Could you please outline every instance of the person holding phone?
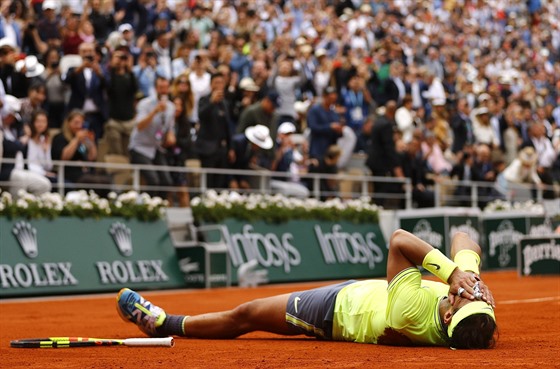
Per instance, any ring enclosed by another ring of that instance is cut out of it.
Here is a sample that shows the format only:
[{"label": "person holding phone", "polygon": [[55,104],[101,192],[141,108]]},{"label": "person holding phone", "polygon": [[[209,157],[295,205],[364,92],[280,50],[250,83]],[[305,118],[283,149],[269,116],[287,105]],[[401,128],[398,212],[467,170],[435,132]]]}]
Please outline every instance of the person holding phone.
[{"label": "person holding phone", "polygon": [[[79,162],[79,165],[66,165],[64,169],[64,181],[69,184],[73,184],[72,189],[89,189],[96,185],[95,191],[103,197],[108,193],[108,188],[111,183],[111,179],[109,176],[95,172],[94,168],[89,167],[83,162],[95,162],[97,158],[97,148],[94,139],[94,133],[87,129],[86,116],[81,110],[73,110],[67,116],[63,124],[61,132],[53,138],[51,148],[51,154],[52,160],[58,160]],[[100,184],[100,188],[96,187]]]},{"label": "person holding phone", "polygon": [[94,134],[96,140],[103,136],[103,129],[107,116],[106,108],[108,104],[106,100],[104,91],[106,85],[105,74],[99,62],[94,43],[85,42],[79,45],[79,54],[82,58],[82,64],[77,67],[69,69],[63,81],[70,86],[71,93],[67,108],[69,112],[75,109],[82,110],[85,115],[85,119],[89,124],[89,128]]},{"label": "person holding phone", "polygon": [[[130,161],[134,164],[139,164],[169,166],[166,155],[166,148],[176,145],[175,124],[175,104],[169,100],[170,86],[170,81],[163,77],[157,76],[155,83],[156,94],[143,99],[138,103],[134,129],[131,134],[129,146]],[[158,195],[166,199],[167,191],[161,187],[168,187],[174,185],[169,171],[151,170],[147,169],[140,172],[150,189],[146,191],[152,195]]]},{"label": "person holding phone", "polygon": [[138,83],[136,78],[132,71],[133,59],[129,52],[128,47],[125,46],[116,50],[112,55],[109,72],[109,77],[107,83],[107,94],[109,105],[109,119],[105,126],[105,138],[108,148],[107,154],[128,155],[127,148],[131,132],[135,124],[134,118],[136,113],[135,106],[135,100],[138,89]]}]

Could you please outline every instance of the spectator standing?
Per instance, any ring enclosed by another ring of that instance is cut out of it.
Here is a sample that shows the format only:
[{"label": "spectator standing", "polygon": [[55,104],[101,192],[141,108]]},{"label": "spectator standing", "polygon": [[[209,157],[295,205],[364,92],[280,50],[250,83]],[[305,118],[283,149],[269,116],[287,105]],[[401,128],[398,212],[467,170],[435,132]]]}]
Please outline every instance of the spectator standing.
[{"label": "spectator standing", "polygon": [[70,54],[80,54],[80,45],[84,42],[83,38],[79,35],[80,17],[75,14],[70,14],[65,23],[61,28],[62,43],[61,45],[63,54],[67,55]]},{"label": "spectator standing", "polygon": [[[147,97],[141,100],[138,104],[137,108],[136,123],[131,135],[129,145],[130,161],[134,164],[140,164],[162,166],[167,166],[168,162],[166,156],[166,147],[170,147],[176,144],[175,127],[175,106],[173,102],[169,101],[169,92],[170,82],[166,79],[162,77],[157,77],[155,87],[156,95]],[[140,171],[148,186],[171,186],[173,182],[169,172],[160,170],[145,169]],[[159,194],[162,198],[166,198],[166,190],[151,190],[151,194]]]},{"label": "spectator standing", "polygon": [[465,145],[472,145],[474,142],[474,135],[472,122],[469,117],[470,109],[466,98],[460,98],[457,102],[457,107],[455,115],[452,118],[450,123],[453,134],[453,141],[451,151],[456,155],[462,152]]},{"label": "spectator standing", "polygon": [[[202,168],[212,168],[225,169],[228,165],[228,160],[231,162],[235,159],[229,154],[231,146],[231,140],[229,108],[225,97],[225,81],[223,76],[219,73],[212,74],[210,85],[211,93],[201,98],[198,105],[198,116],[200,124],[195,145],[195,149],[198,154]],[[227,177],[221,174],[207,174],[207,187],[213,189],[219,189],[226,188],[227,184]]]},{"label": "spectator standing", "polygon": [[92,25],[94,30],[95,39],[98,44],[104,44],[110,32],[116,28],[116,24],[113,12],[110,2],[99,0],[91,0],[86,3],[85,15]]},{"label": "spectator standing", "polygon": [[304,160],[303,156],[296,148],[291,135],[296,132],[296,126],[291,122],[284,122],[279,125],[277,133],[276,144],[274,159],[270,166],[270,170],[290,174],[288,177],[282,176],[274,177],[271,181],[270,185],[272,190],[287,196],[291,196],[301,198],[307,198],[309,195],[309,190],[301,181],[300,176],[300,171],[299,167]]},{"label": "spectator standing", "polygon": [[135,125],[135,99],[138,88],[138,84],[135,76],[132,70],[133,61],[132,56],[128,53],[127,48],[119,48],[112,54],[110,64],[109,73],[109,77],[107,81],[107,96],[109,104],[109,119],[105,126],[105,137],[108,148],[107,154],[115,154],[127,156],[127,148],[131,133]]},{"label": "spectator standing", "polygon": [[[189,75],[189,79],[194,97],[194,107],[191,118],[194,122],[199,123],[199,114],[198,110],[200,97],[208,95],[211,91],[211,79],[212,75],[207,71],[208,61],[207,56],[203,55],[196,55],[194,58]],[[219,77],[224,79],[224,76]]]},{"label": "spectator standing", "polygon": [[43,42],[45,42],[48,48],[53,48],[57,50],[59,49],[62,43],[62,39],[59,22],[57,18],[57,4],[56,0],[44,0],[42,4],[42,15],[37,22],[36,26],[37,28],[38,34]]},{"label": "spectator standing", "polygon": [[79,52],[82,59],[82,65],[75,67],[69,69],[64,80],[70,87],[70,98],[67,107],[69,111],[76,109],[81,110],[85,113],[86,127],[94,133],[94,139],[97,140],[103,136],[103,128],[106,118],[106,107],[105,90],[106,84],[105,75],[99,62],[99,57],[96,53],[94,43],[82,43],[79,48]]},{"label": "spectator standing", "polygon": [[400,154],[401,158],[401,166],[403,171],[403,175],[411,180],[412,190],[412,200],[416,203],[417,207],[433,207],[435,202],[435,196],[434,191],[429,188],[430,182],[427,176],[426,164],[421,149],[421,140],[417,137],[412,137],[408,143],[406,143],[406,150]]},{"label": "spectator standing", "polygon": [[[302,68],[299,73],[294,68],[294,60],[283,55],[277,61],[278,65],[277,70],[273,67],[269,83],[272,88],[277,91],[280,97],[277,109],[278,121],[280,122],[289,121],[294,122],[295,120],[296,114],[293,106],[296,100],[296,92],[302,87],[306,81],[306,78]],[[275,132],[277,127],[271,127],[271,132]]]},{"label": "spectator standing", "polygon": [[345,121],[347,126],[352,129],[357,139],[357,140],[352,151],[356,152],[363,151],[366,145],[366,139],[363,133],[363,128],[366,118],[369,114],[369,106],[371,102],[367,88],[366,90],[364,78],[357,74],[351,75],[346,86],[341,89],[341,104],[345,110]]},{"label": "spectator standing", "polygon": [[332,61],[327,54],[327,50],[321,48],[315,51],[315,56],[317,60],[317,64],[315,72],[313,78],[313,85],[315,92],[315,96],[322,96],[325,88],[330,84],[332,75]]},{"label": "spectator standing", "polygon": [[146,45],[143,49],[138,59],[138,63],[132,69],[137,80],[142,97],[148,97],[155,94],[154,87],[156,78],[157,56],[151,45]]},{"label": "spectator standing", "polygon": [[[403,178],[404,176],[395,145],[394,132],[396,125],[394,118],[397,107],[396,101],[389,101],[385,108],[385,114],[377,118],[373,124],[370,135],[370,143],[366,164],[371,171],[373,176]],[[374,182],[374,190],[376,194],[374,198],[375,203],[382,206],[392,206],[392,201],[386,197],[393,193],[401,193],[402,191],[395,184],[387,182]]]},{"label": "spectator standing", "polygon": [[[168,164],[174,166],[184,168],[190,152],[192,150],[191,131],[191,124],[188,118],[188,114],[186,109],[189,105],[180,95],[189,96],[185,93],[179,94],[174,94],[173,102],[175,106],[175,132],[176,140],[175,145],[167,147]],[[168,192],[168,200],[170,204],[174,204],[173,194],[175,193],[177,197],[177,202],[179,207],[189,207],[190,199],[188,190],[187,173],[183,172],[171,172],[173,183],[177,188],[176,192]],[[179,84],[189,83],[186,74],[177,78],[184,81]]]},{"label": "spectator standing", "polygon": [[235,95],[233,99],[233,104],[231,114],[233,125],[237,127],[240,117],[244,110],[250,106],[257,102],[257,94],[261,88],[257,85],[251,77],[244,77],[240,82]]},{"label": "spectator standing", "polygon": [[309,154],[310,158],[321,159],[326,153],[330,146],[336,144],[337,139],[342,136],[343,125],[341,122],[341,117],[335,109],[335,105],[338,99],[338,94],[335,87],[331,86],[324,89],[323,97],[320,103],[313,106],[307,111],[307,125],[310,131],[309,142]]},{"label": "spectator standing", "polygon": [[65,97],[68,86],[63,82],[60,69],[60,56],[58,50],[54,48],[49,48],[46,52],[43,58],[45,65],[45,70],[41,77],[45,81],[46,93],[46,108],[49,119],[49,128],[60,128],[64,119],[64,114],[66,107]]},{"label": "spectator standing", "polygon": [[410,95],[406,95],[403,100],[402,106],[397,109],[395,115],[395,121],[399,130],[402,134],[402,138],[404,143],[408,143],[412,140],[414,131],[417,129],[415,120],[416,112],[412,108],[412,98]]}]

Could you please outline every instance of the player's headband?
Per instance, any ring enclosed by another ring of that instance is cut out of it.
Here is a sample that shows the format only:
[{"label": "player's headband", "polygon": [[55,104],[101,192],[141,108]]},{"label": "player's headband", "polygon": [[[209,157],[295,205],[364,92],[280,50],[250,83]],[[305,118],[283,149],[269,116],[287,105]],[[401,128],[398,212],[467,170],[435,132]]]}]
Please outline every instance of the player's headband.
[{"label": "player's headband", "polygon": [[472,315],[477,314],[486,314],[492,317],[495,322],[495,317],[494,312],[492,307],[485,302],[481,301],[475,301],[470,303],[463,306],[454,314],[448,327],[448,336],[451,337],[454,330],[457,325],[464,319]]}]

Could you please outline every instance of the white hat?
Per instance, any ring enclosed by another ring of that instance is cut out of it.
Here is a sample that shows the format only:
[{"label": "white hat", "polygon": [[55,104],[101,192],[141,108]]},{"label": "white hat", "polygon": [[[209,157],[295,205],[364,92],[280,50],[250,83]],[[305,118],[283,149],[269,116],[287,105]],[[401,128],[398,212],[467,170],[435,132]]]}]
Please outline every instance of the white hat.
[{"label": "white hat", "polygon": [[300,46],[300,49],[302,53],[309,54],[313,51],[313,47],[312,46],[308,44],[303,44],[305,45]]},{"label": "white hat", "polygon": [[491,99],[491,96],[487,93],[483,93],[479,95],[478,100],[479,102],[486,101]]},{"label": "white hat", "polygon": [[310,105],[310,101],[308,100],[304,101],[296,101],[294,104],[294,109],[297,113],[304,114],[306,113]]},{"label": "white hat", "polygon": [[16,49],[17,47],[14,43],[11,38],[7,37],[5,37],[0,39],[0,48],[7,47],[9,47],[13,49]]},{"label": "white hat", "polygon": [[250,126],[245,130],[245,134],[249,141],[253,143],[261,148],[266,150],[271,149],[273,145],[273,141],[271,137],[269,128],[263,125],[258,125],[254,126]]},{"label": "white hat", "polygon": [[18,60],[15,65],[15,69],[19,72],[25,67],[25,75],[27,78],[31,78],[39,76],[44,72],[45,68],[38,60],[35,55],[29,55],[22,60]]},{"label": "white hat", "polygon": [[51,9],[52,10],[56,10],[57,8],[57,4],[55,0],[45,0],[42,5],[42,9],[45,10]]},{"label": "white hat", "polygon": [[307,43],[306,39],[302,37],[298,37],[295,41],[296,46],[301,46],[306,44]]},{"label": "white hat", "polygon": [[259,87],[251,77],[245,77],[241,79],[239,84],[239,88],[243,90],[255,92],[259,91],[260,89]]},{"label": "white hat", "polygon": [[322,56],[328,55],[327,54],[327,50],[323,48],[320,48],[315,51],[315,57],[318,58]]},{"label": "white hat", "polygon": [[476,114],[477,116],[479,115],[488,114],[489,112],[488,108],[484,107],[481,107],[476,110]]},{"label": "white hat", "polygon": [[435,99],[432,101],[432,105],[435,106],[444,106],[446,101],[444,100],[446,99],[437,98],[439,99]]},{"label": "white hat", "polygon": [[125,24],[121,24],[118,28],[118,31],[119,33],[123,33],[127,31],[132,31],[133,29],[132,25],[128,23],[123,23]]},{"label": "white hat", "polygon": [[3,98],[2,116],[5,117],[9,115],[13,115],[18,119],[20,119],[19,112],[21,108],[21,102],[17,97],[10,95],[5,95]]},{"label": "white hat", "polygon": [[277,133],[280,134],[285,134],[292,133],[296,132],[296,128],[294,124],[291,122],[284,122],[280,124],[277,130]]}]

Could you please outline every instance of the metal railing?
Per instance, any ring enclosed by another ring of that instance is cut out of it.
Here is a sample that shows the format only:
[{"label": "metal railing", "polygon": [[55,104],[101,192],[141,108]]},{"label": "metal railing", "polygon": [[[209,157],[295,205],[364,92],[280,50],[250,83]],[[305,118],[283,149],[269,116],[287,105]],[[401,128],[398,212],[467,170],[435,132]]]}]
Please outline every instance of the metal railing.
[{"label": "metal railing", "polygon": [[[184,190],[177,186],[149,186],[143,183],[141,174],[143,170],[184,173],[191,179],[187,187],[192,196],[208,191],[208,175],[213,174],[228,176],[246,176],[252,185],[251,189],[237,189],[241,193],[259,193],[270,194],[275,193],[270,184],[271,179],[288,178],[292,174],[283,172],[274,172],[262,169],[244,170],[193,167],[166,166],[117,163],[60,161],[52,161],[57,169],[57,182],[52,190],[64,194],[67,190],[80,189],[107,190],[119,192],[134,190],[140,192],[178,192]],[[402,179],[398,178],[341,173],[337,174],[327,174],[309,173],[299,175],[300,179],[310,183],[310,196],[317,199],[327,197],[358,198],[364,196],[374,197],[378,200],[392,200],[402,208],[409,209],[414,207],[411,179],[407,178]],[[527,200],[527,193],[536,201],[542,201],[544,191],[553,191],[558,198],[558,188],[553,186],[519,185],[520,191],[513,190],[502,196],[493,190],[495,183],[488,182],[463,181],[448,179],[434,181],[429,190],[434,192],[434,206],[462,206],[479,207],[480,205],[499,198],[510,201]],[[118,174],[124,174],[129,179],[123,183],[102,184],[98,183],[69,183],[64,181],[64,173],[68,167],[82,167],[95,168],[98,172],[107,173],[113,178]],[[335,180],[340,184],[345,183],[348,189],[335,192],[321,192],[321,180]],[[398,189],[390,193],[380,193],[375,191],[372,184],[376,182],[392,183]],[[8,189],[10,182],[0,182],[0,186]],[[457,188],[467,189],[463,195],[457,193]],[[14,163],[19,161],[12,159],[3,159],[3,162]],[[217,191],[227,190],[227,188],[212,188]],[[519,195],[521,191],[525,195],[521,199]]]}]

